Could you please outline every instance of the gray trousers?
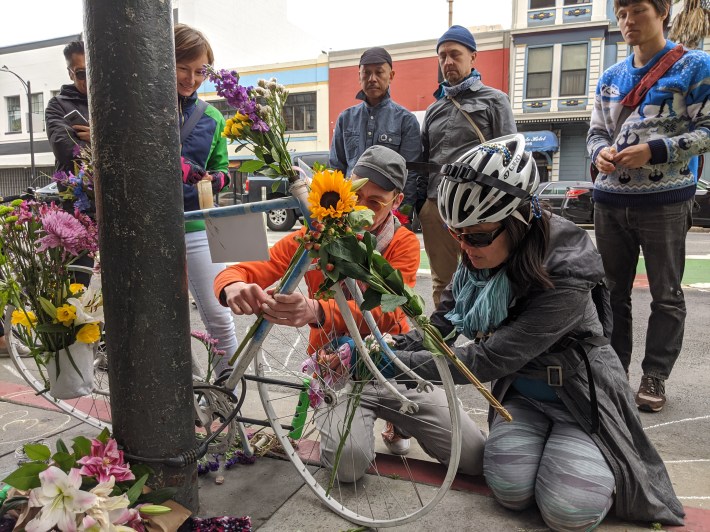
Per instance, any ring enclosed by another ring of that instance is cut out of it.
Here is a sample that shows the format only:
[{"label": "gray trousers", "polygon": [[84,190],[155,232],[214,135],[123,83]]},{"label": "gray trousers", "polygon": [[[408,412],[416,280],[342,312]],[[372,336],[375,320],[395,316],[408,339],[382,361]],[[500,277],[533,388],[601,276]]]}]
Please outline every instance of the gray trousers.
[{"label": "gray trousers", "polygon": [[616,479],[598,447],[562,403],[538,401],[515,395],[504,400],[503,404],[513,417],[513,422],[506,422],[499,415],[491,428],[484,455],[484,475],[497,500],[504,506],[512,510],[522,510],[536,503],[546,524],[553,530],[585,531],[594,529],[607,514],[612,504]]},{"label": "gray trousers", "polygon": [[[444,390],[436,387],[431,393],[419,393],[414,389],[408,390],[404,385],[396,384],[398,391],[419,405],[419,410],[415,415],[399,413],[399,401],[391,397],[387,391],[377,383],[369,383],[364,388],[360,404],[355,413],[351,427],[351,431],[343,449],[337,471],[338,480],[342,482],[354,482],[365,474],[375,457],[375,444],[374,425],[377,418],[392,422],[400,435],[414,437],[425,452],[443,464],[448,464],[450,453],[451,427],[449,409]],[[322,406],[316,414],[317,424],[322,437],[320,449],[322,465],[332,468],[344,427],[344,420],[347,414],[347,399],[345,396],[335,407]],[[462,446],[459,471],[476,476],[482,472],[483,449],[486,437],[459,404],[460,421],[462,436]]]}]

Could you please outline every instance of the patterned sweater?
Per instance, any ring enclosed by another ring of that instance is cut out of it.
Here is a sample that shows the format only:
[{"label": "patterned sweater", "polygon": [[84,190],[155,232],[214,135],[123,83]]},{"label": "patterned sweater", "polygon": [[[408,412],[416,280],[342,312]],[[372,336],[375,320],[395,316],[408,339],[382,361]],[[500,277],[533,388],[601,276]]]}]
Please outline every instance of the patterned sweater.
[{"label": "patterned sweater", "polygon": [[692,198],[695,192],[695,178],[688,165],[694,156],[710,150],[710,54],[697,50],[687,51],[648,92],[639,106],[634,110],[621,128],[617,139],[611,138],[616,127],[616,121],[622,110],[621,101],[664,54],[676,45],[667,40],[665,48],[642,68],[633,67],[634,54],[603,72],[597,86],[594,108],[587,140],[588,151],[593,162],[601,149],[613,145],[619,153],[626,147],[648,142],[651,152],[651,161],[641,168],[633,169],[619,167],[608,175],[601,173],[595,183],[594,200],[601,203],[622,207],[634,207],[676,203]]}]

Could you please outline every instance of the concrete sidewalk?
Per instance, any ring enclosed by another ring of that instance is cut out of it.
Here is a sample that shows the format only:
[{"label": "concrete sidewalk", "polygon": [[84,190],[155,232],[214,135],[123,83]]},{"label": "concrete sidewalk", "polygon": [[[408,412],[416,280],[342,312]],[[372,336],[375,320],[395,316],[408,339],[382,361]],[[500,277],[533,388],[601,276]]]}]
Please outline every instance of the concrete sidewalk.
[{"label": "concrete sidewalk", "polygon": [[[322,505],[297,474],[290,462],[275,458],[260,457],[253,465],[238,465],[226,472],[224,485],[216,485],[213,473],[199,477],[200,516],[249,515],[255,528],[266,531],[342,531],[357,528]],[[413,524],[392,529],[432,531],[444,528],[452,530],[521,531],[548,531],[537,510],[531,510],[520,513],[507,511],[494,501],[482,478],[466,477],[457,489],[449,491],[440,503],[427,515]],[[12,471],[17,465],[16,449],[28,441],[41,441],[53,448],[58,437],[68,442],[77,435],[93,435],[96,431],[61,412],[45,407],[41,408],[18,403],[26,402],[27,396],[16,389],[12,397],[0,399],[0,479]],[[686,526],[667,529],[694,532],[710,531],[710,510],[687,507]],[[632,531],[649,529],[608,517],[598,531]],[[409,466],[416,470],[418,461],[412,459]]]},{"label": "concrete sidewalk", "polygon": [[[707,437],[710,427],[710,374],[707,370],[708,352],[708,324],[710,320],[710,298],[707,290],[687,289],[686,298],[688,309],[684,347],[667,388],[668,404],[660,414],[641,414],[641,421],[665,462],[677,493],[687,512],[686,527],[673,529],[697,532],[710,531],[710,441]],[[255,528],[267,531],[334,531],[351,530],[357,527],[334,514],[317,500],[289,462],[271,458],[259,458],[254,465],[238,465],[226,472],[224,485],[215,485],[213,473],[199,478],[200,516],[250,515]],[[51,409],[51,405],[38,398],[14,375],[9,359],[0,359],[0,479],[16,467],[15,449],[28,441],[41,440],[53,448],[57,437],[67,441],[78,435],[92,436],[99,432],[62,413]],[[480,477],[468,481],[464,490],[450,491],[431,513],[412,525],[402,526],[401,530],[432,530],[539,531],[548,530],[536,510],[519,513],[507,511],[494,501]],[[647,289],[634,289],[635,341],[638,351],[642,351],[650,297]],[[459,388],[458,393],[470,416],[481,426],[485,426],[485,401],[469,386]],[[598,531],[649,530],[649,524],[629,524],[607,517]],[[247,410],[254,417],[262,416],[256,391],[249,391]],[[635,352],[631,372],[631,385],[638,386],[641,352]],[[428,279],[419,279],[418,291],[429,293]],[[201,329],[197,312],[193,310],[193,329]],[[238,334],[242,335],[245,325],[238,321]]]}]

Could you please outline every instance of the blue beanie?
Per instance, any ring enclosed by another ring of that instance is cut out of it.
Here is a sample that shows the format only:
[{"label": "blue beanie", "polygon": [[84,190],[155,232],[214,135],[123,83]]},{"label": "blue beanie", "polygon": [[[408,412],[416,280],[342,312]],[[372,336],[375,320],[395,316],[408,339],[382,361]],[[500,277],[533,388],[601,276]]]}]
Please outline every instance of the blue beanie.
[{"label": "blue beanie", "polygon": [[476,51],[476,43],[472,34],[468,29],[458,25],[453,25],[444,33],[438,41],[436,49],[437,53],[441,44],[448,41],[452,41],[461,44],[472,51]]}]

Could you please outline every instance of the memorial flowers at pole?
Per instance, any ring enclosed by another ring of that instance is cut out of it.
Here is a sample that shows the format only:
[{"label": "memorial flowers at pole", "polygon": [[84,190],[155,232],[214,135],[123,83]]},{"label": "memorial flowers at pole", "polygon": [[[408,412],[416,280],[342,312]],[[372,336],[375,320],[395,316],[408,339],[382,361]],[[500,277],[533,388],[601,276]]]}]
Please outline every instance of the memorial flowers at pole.
[{"label": "memorial flowers at pole", "polygon": [[23,344],[29,348],[53,396],[59,399],[83,396],[91,392],[93,385],[93,348],[100,338],[103,319],[103,299],[98,275],[93,275],[88,285],[77,282],[70,266],[82,255],[94,256],[98,249],[97,227],[92,219],[76,210],[73,214],[65,211],[56,205],[17,200],[10,205],[0,207],[0,270],[2,277],[0,284],[0,305],[11,304],[15,309],[10,316],[13,332]]},{"label": "memorial flowers at pole", "polygon": [[105,429],[97,438],[91,439],[81,436],[74,438],[70,446],[58,439],[56,453],[44,444],[27,444],[22,448],[29,459],[2,481],[14,488],[0,508],[0,516],[13,515],[16,520],[15,529],[30,532],[44,532],[49,530],[72,531],[146,531],[145,520],[172,511],[161,504],[174,496],[175,488],[168,488],[144,493],[144,485],[151,472],[145,465],[130,466],[124,459],[123,453]]}]

